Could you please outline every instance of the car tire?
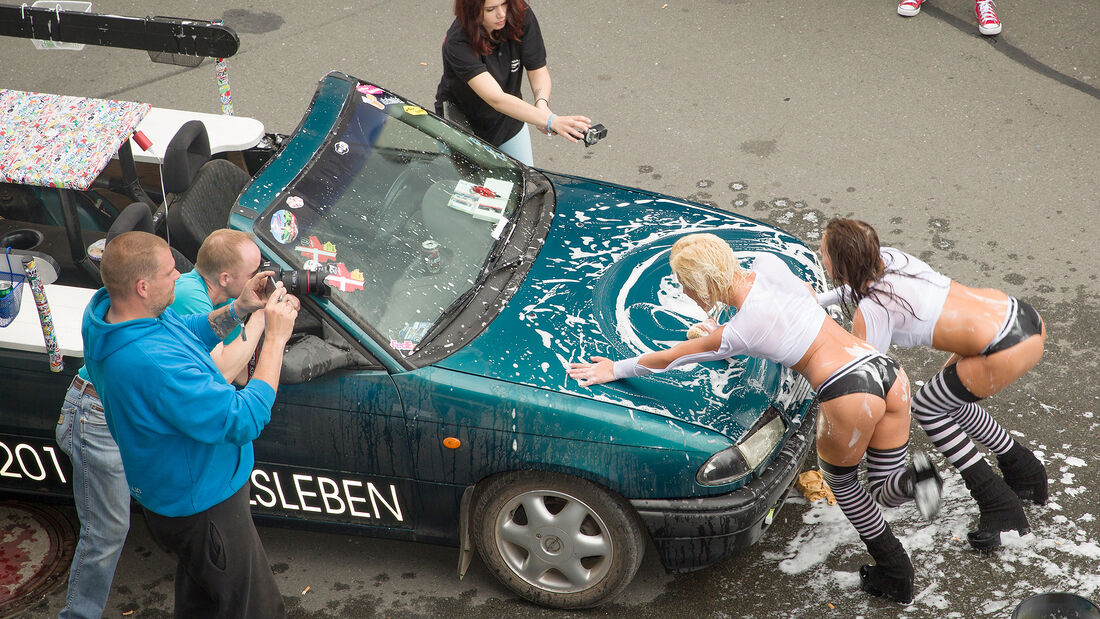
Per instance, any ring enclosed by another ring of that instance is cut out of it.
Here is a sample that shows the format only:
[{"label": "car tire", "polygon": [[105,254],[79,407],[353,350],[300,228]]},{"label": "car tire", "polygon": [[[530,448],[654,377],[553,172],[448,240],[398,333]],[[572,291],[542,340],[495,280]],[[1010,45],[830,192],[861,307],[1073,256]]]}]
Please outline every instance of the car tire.
[{"label": "car tire", "polygon": [[616,596],[630,583],[640,565],[645,548],[645,538],[636,513],[623,498],[589,481],[565,475],[541,472],[505,473],[489,479],[479,489],[473,505],[473,539],[480,555],[491,571],[511,590],[525,599],[549,607],[570,609],[596,606]]}]

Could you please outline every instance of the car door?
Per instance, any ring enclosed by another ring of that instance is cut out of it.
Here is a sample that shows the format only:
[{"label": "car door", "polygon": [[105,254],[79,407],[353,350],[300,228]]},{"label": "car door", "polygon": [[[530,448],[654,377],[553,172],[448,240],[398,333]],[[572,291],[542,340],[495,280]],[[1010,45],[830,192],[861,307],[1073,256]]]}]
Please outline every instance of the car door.
[{"label": "car door", "polygon": [[371,360],[366,368],[335,370],[297,385],[280,385],[271,421],[255,443],[256,463],[252,476],[251,504],[254,514],[281,518],[340,523],[386,530],[401,538],[403,531],[411,535],[416,523],[415,488],[404,409],[390,374]]}]

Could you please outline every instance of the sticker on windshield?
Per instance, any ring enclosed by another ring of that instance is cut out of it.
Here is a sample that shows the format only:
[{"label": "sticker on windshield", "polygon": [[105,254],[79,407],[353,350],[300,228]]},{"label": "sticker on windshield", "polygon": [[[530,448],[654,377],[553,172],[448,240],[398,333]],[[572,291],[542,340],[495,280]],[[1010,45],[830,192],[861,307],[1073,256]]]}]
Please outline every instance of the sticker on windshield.
[{"label": "sticker on windshield", "polygon": [[275,212],[270,221],[270,229],[271,233],[276,240],[284,244],[289,243],[295,239],[298,235],[298,229],[296,217],[292,212],[285,210],[280,210]]},{"label": "sticker on windshield", "polygon": [[330,242],[326,242],[322,243],[316,236],[311,236],[307,239],[303,239],[295,249],[301,253],[308,260],[323,263],[329,260],[335,260],[337,255],[336,246]]},{"label": "sticker on windshield", "polygon": [[291,196],[287,198],[286,203],[288,207],[296,209],[300,208],[304,205],[304,201],[301,197],[297,196]]},{"label": "sticker on windshield", "polygon": [[381,110],[385,110],[385,105],[380,101],[373,95],[367,94],[368,95],[363,95],[362,99],[364,103],[367,103]]},{"label": "sticker on windshield", "polygon": [[433,323],[429,321],[418,321],[410,324],[406,324],[397,335],[395,339],[391,339],[390,343],[391,347],[397,350],[406,351],[414,350],[430,329]]},{"label": "sticker on windshield", "polygon": [[413,116],[426,115],[427,113],[424,109],[418,106],[414,105],[404,105],[403,108],[406,113]]},{"label": "sticker on windshield", "polygon": [[384,91],[379,87],[367,84],[362,84],[357,87],[357,91],[362,94],[367,95],[375,95],[382,94]]},{"label": "sticker on windshield", "polygon": [[391,105],[402,104],[405,102],[398,97],[394,96],[383,96],[378,98],[379,102],[385,105]]},{"label": "sticker on windshield", "polygon": [[334,148],[335,152],[340,155],[346,155],[349,151],[349,147],[347,143],[342,141],[335,142]]},{"label": "sticker on windshield", "polygon": [[328,285],[337,289],[343,292],[349,292],[360,291],[364,289],[364,282],[365,278],[361,271],[357,269],[349,272],[347,267],[342,261],[336,264],[334,269],[330,267],[330,274],[326,276],[325,281]]}]

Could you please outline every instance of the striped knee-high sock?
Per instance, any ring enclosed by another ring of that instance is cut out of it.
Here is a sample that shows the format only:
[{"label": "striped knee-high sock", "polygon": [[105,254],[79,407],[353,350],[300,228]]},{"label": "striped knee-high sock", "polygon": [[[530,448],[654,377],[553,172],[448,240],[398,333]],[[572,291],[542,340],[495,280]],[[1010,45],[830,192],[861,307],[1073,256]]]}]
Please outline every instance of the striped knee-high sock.
[{"label": "striped knee-high sock", "polygon": [[855,528],[860,536],[865,539],[876,537],[886,530],[887,524],[880,510],[864,487],[858,481],[858,466],[838,466],[827,463],[819,458],[819,467],[827,483],[832,490],[843,513]]},{"label": "striped knee-high sock", "polygon": [[954,370],[955,366],[951,365],[931,378],[912,397],[911,413],[925,431],[932,443],[960,472],[977,463],[983,457],[975,445],[951,413],[977,400],[962,384]]},{"label": "striped knee-high sock", "polygon": [[1010,451],[1015,441],[1007,432],[983,407],[976,403],[969,403],[952,413],[958,423],[973,440],[986,447],[995,454],[1003,455]]},{"label": "striped knee-high sock", "polygon": [[869,447],[866,452],[868,489],[871,495],[879,504],[889,507],[896,507],[912,500],[912,483],[910,479],[908,485],[903,478],[906,471],[905,464],[905,458],[908,451],[908,443],[895,449],[881,450]]}]

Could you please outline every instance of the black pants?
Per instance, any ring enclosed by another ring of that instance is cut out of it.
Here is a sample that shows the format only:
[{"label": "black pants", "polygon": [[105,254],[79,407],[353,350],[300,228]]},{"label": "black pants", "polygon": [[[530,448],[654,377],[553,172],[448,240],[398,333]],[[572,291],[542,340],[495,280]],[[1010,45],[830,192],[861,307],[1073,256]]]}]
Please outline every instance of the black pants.
[{"label": "black pants", "polygon": [[238,492],[224,501],[198,514],[182,517],[166,517],[144,510],[151,535],[158,544],[178,558],[175,582],[175,601],[174,616],[178,619],[201,617],[236,619],[259,619],[282,618],[286,611],[250,513],[249,500],[250,485],[246,483]]}]

